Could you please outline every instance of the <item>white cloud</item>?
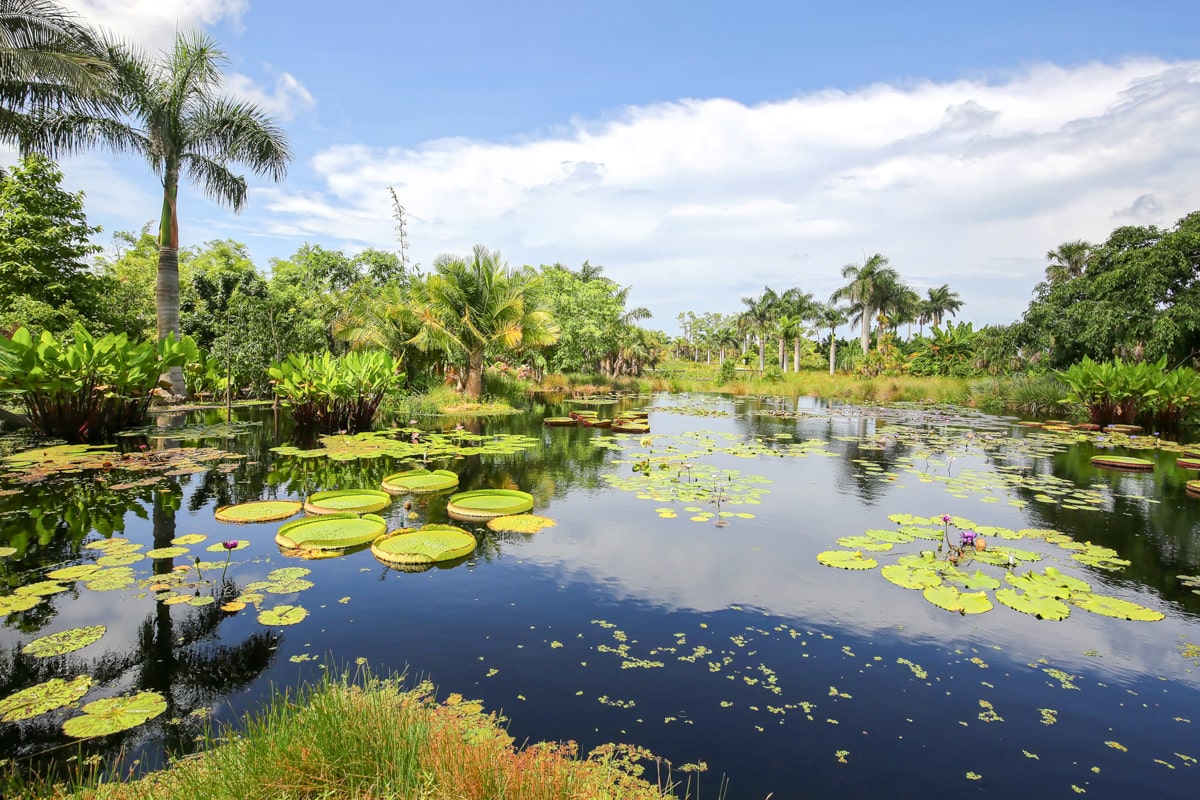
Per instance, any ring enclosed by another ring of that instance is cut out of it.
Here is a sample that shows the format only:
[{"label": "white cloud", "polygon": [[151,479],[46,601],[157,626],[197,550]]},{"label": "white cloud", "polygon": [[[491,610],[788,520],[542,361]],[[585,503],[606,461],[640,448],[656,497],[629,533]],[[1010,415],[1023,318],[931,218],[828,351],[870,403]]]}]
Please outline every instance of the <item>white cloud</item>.
[{"label": "white cloud", "polygon": [[153,51],[169,47],[177,31],[210,26],[226,20],[238,26],[243,15],[249,8],[249,0],[62,0],[63,6],[77,13],[97,25]]},{"label": "white cloud", "polygon": [[278,231],[341,242],[351,230],[362,245],[392,246],[392,224],[386,186],[394,185],[409,214],[413,255],[426,265],[440,252],[466,252],[475,241],[500,249],[513,263],[599,262],[615,280],[634,284],[633,302],[650,306],[664,328],[681,309],[733,311],[742,294],[796,285],[824,299],[837,285],[840,266],[880,251],[919,289],[947,282],[967,300],[965,314],[984,323],[1018,317],[1042,271],[1042,254],[1066,239],[1102,240],[1121,218],[1166,225],[1196,207],[1189,188],[1200,180],[1200,62],[1136,61],[1069,68],[1041,65],[999,80],[871,86],[852,92],[828,91],[750,107],[729,99],[694,100],[626,109],[603,121],[577,121],[549,136],[506,142],[446,139],[384,150],[349,144],[328,147],[311,160],[323,184],[318,190],[264,189]]},{"label": "white cloud", "polygon": [[228,94],[255,103],[276,120],[285,122],[294,119],[297,112],[309,110],[315,106],[315,100],[309,91],[290,73],[284,72],[276,75],[274,91],[268,91],[252,79],[242,74],[234,73],[225,76],[224,87]]}]

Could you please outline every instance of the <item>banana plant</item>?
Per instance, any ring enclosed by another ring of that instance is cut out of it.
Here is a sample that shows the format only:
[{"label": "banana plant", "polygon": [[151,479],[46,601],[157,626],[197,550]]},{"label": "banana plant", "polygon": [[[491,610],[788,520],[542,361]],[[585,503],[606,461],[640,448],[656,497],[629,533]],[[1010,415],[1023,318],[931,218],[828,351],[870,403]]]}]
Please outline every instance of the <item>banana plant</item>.
[{"label": "banana plant", "polygon": [[268,371],[281,402],[290,410],[299,425],[317,427],[328,432],[341,430],[358,431],[369,430],[379,405],[387,394],[396,390],[404,376],[397,372],[391,355],[383,351],[353,351],[342,356],[334,356],[327,352],[319,356],[291,354],[283,361],[270,367]]}]

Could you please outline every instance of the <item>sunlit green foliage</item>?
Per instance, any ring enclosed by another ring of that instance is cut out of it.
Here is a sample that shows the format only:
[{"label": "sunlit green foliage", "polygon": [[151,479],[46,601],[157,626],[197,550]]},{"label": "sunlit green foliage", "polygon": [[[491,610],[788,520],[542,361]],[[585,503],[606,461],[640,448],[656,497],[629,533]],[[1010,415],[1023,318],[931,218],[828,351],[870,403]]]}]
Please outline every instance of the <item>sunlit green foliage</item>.
[{"label": "sunlit green foliage", "polygon": [[292,355],[282,362],[270,367],[269,373],[275,384],[275,391],[300,425],[313,426],[325,431],[369,431],[379,405],[387,394],[397,389],[402,376],[396,373],[391,355],[381,351],[354,351],[341,356],[334,356],[327,352],[319,357]]}]

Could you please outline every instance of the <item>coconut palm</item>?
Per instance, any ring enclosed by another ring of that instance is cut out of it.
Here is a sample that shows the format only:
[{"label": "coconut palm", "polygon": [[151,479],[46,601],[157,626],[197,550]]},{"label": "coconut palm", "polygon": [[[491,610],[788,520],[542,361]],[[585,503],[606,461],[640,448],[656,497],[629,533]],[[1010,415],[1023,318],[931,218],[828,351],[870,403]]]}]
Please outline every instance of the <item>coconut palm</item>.
[{"label": "coconut palm", "polygon": [[434,263],[434,272],[414,287],[414,303],[405,312],[416,316],[417,332],[411,342],[422,350],[440,349],[452,354],[465,368],[464,393],[471,398],[481,397],[484,360],[488,348],[499,346],[507,348],[547,346],[558,340],[558,330],[549,313],[535,304],[535,277],[511,270],[498,253],[478,244],[468,258],[441,255]]},{"label": "coconut palm", "polygon": [[[181,177],[189,177],[206,196],[239,212],[247,200],[247,180],[230,169],[231,163],[243,164],[256,174],[277,181],[284,177],[291,155],[286,135],[258,105],[221,95],[222,69],[229,59],[211,38],[202,33],[179,33],[171,50],[154,60],[124,48],[112,47],[108,51],[126,114],[118,118],[64,112],[46,119],[50,147],[71,151],[99,145],[144,156],[162,183],[163,199],[158,240],[159,252],[156,297],[158,338],[179,332],[178,221],[177,197]],[[181,370],[173,369],[170,378],[173,394],[184,392]]]},{"label": "coconut palm", "polygon": [[841,271],[842,278],[850,280],[847,284],[833,293],[830,301],[834,303],[843,300],[849,301],[854,320],[861,322],[860,343],[864,354],[868,353],[870,340],[870,317],[880,310],[882,304],[894,285],[899,283],[899,274],[889,266],[889,259],[877,252],[861,265],[852,263],[844,266]]},{"label": "coconut palm", "polygon": [[920,301],[920,312],[919,321],[922,327],[921,331],[923,334],[923,325],[928,323],[936,327],[940,325],[946,315],[955,316],[957,311],[962,307],[963,303],[959,298],[958,293],[950,291],[948,284],[944,284],[940,287],[927,289],[927,298]]},{"label": "coconut palm", "polygon": [[1060,283],[1082,276],[1086,270],[1087,262],[1093,248],[1091,244],[1083,240],[1062,243],[1055,249],[1047,252],[1045,257],[1048,263],[1045,273],[1047,281],[1051,283]]},{"label": "coconut palm", "polygon": [[48,0],[0,0],[0,142],[18,144],[23,152],[46,148],[40,122],[44,115],[64,109],[94,114],[114,111],[118,105],[110,91],[112,73],[104,41],[68,12]]}]

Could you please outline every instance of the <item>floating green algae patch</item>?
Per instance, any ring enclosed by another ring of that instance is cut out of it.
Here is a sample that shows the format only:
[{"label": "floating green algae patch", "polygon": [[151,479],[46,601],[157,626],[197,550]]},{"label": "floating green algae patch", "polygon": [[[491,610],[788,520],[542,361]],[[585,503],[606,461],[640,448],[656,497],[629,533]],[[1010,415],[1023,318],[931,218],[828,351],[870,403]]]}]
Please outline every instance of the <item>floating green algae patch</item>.
[{"label": "floating green algae patch", "polygon": [[380,490],[362,489],[340,489],[316,492],[310,496],[304,506],[305,510],[314,514],[328,514],[344,512],[371,513],[385,508],[391,501],[391,495]]},{"label": "floating green algae patch", "polygon": [[289,549],[343,550],[367,543],[386,532],[387,524],[380,516],[369,514],[360,516],[350,512],[341,512],[298,520],[284,524],[277,532],[276,541],[279,546]]},{"label": "floating green algae patch", "polygon": [[82,707],[83,715],[67,720],[62,727],[66,734],[75,738],[90,738],[108,735],[136,727],[162,714],[168,708],[164,697],[156,692],[146,691],[134,695],[99,699]]},{"label": "floating green algae patch", "polygon": [[498,517],[492,519],[487,522],[487,527],[492,531],[529,534],[537,533],[546,528],[553,527],[557,524],[553,519],[547,517],[529,514],[518,514]]},{"label": "floating green algae patch", "polygon": [[459,483],[459,476],[454,472],[447,470],[438,470],[414,469],[386,476],[382,482],[382,489],[391,494],[400,494],[411,493],[416,494],[443,491],[457,487]]},{"label": "floating green algae patch", "polygon": [[75,628],[46,636],[31,641],[22,648],[21,652],[32,657],[43,658],[58,656],[73,652],[99,641],[107,631],[106,625],[95,625]]},{"label": "floating green algae patch", "polygon": [[427,525],[417,529],[396,531],[375,541],[372,545],[371,551],[376,558],[388,564],[412,565],[429,564],[441,561],[447,561],[469,555],[475,550],[477,542],[473,535],[457,527],[446,525]]},{"label": "floating green algae patch", "polygon": [[84,697],[92,686],[92,679],[87,676],[79,676],[70,681],[59,678],[53,678],[47,681],[16,692],[0,701],[0,722],[18,722],[74,704]]},{"label": "floating green algae patch", "polygon": [[530,510],[534,503],[532,495],[518,490],[502,489],[484,489],[455,494],[450,497],[446,511],[451,518],[466,521],[486,521],[498,516],[521,513]]},{"label": "floating green algae patch", "polygon": [[[214,448],[171,448],[140,450],[121,453],[114,450],[114,445],[61,445],[28,450],[4,457],[0,460],[10,471],[2,476],[26,484],[37,483],[54,476],[74,474],[91,470],[146,472],[170,476],[202,473],[213,469],[221,460],[242,460],[244,456]],[[121,489],[147,485],[146,481],[126,484],[111,484],[109,488]]]},{"label": "floating green algae patch", "polygon": [[302,509],[302,503],[298,501],[276,500],[261,500],[216,508],[215,517],[218,521],[236,523],[256,523],[283,520],[295,515]]}]

